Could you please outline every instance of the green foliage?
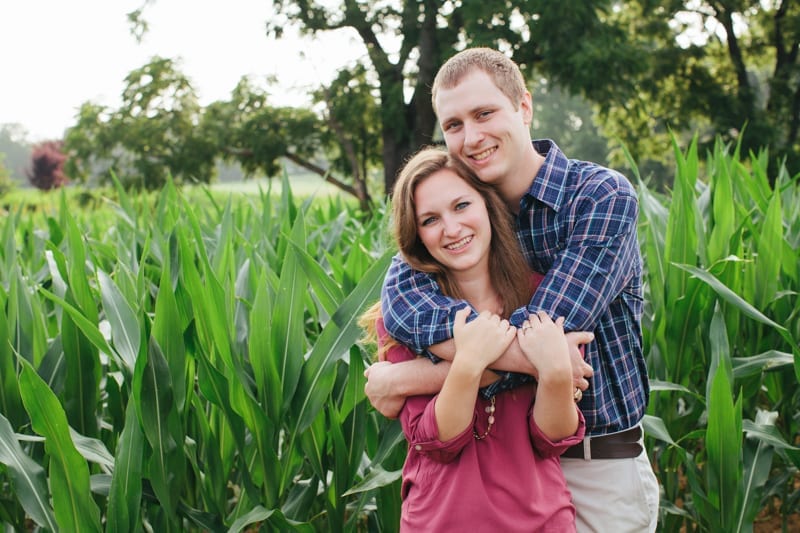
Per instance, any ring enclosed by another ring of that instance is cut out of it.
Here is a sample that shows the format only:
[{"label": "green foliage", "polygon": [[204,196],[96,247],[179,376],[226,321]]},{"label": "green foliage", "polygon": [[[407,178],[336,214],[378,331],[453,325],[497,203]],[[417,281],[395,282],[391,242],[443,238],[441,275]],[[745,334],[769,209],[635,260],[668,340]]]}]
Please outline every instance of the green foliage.
[{"label": "green foliage", "polygon": [[115,111],[87,102],[80,108],[77,125],[68,130],[65,140],[66,149],[71,155],[67,168],[67,175],[84,180],[95,174],[108,181],[112,170],[122,177],[127,186],[148,189],[161,188],[169,175],[179,181],[196,181],[207,184],[213,178],[215,151],[203,132],[196,128],[201,112],[196,95],[189,81],[179,70],[173,60],[155,57],[146,65],[133,71],[126,77],[121,107]]},{"label": "green foliage", "polygon": [[30,144],[26,139],[27,133],[21,125],[17,124],[0,124],[0,158],[4,154],[5,158],[4,165],[8,172],[12,182],[19,183],[24,183],[26,180],[25,169],[30,165],[31,148]]},{"label": "green foliage", "polygon": [[382,247],[380,220],[362,220],[363,212],[341,199],[295,201],[286,177],[279,198],[267,190],[256,196],[223,198],[180,192],[171,181],[158,195],[129,196],[118,181],[107,199],[112,210],[80,211],[65,192],[55,209],[21,210],[4,220],[0,294],[0,415],[3,500],[10,503],[0,519],[7,527],[24,529],[26,519],[48,529],[128,531],[242,530],[253,526],[285,531],[355,531],[375,514],[374,497],[382,488],[342,496],[368,473],[371,460],[379,451],[398,468],[404,451],[400,446],[380,447],[380,428],[388,423],[367,408],[363,393],[365,354],[355,344],[361,333],[355,321],[363,308],[376,299],[392,250]]},{"label": "green foliage", "polygon": [[[279,196],[269,189],[251,196],[216,195],[207,190],[179,189],[171,180],[157,193],[130,195],[117,180],[101,202],[81,210],[77,192],[63,189],[49,204],[17,205],[0,223],[0,505],[0,524],[9,529],[25,529],[31,521],[48,530],[167,531],[397,531],[400,516],[399,477],[407,446],[397,423],[379,416],[363,397],[364,367],[373,358],[369,347],[361,347],[356,319],[362,309],[376,299],[393,249],[386,245],[387,203],[377,205],[371,218],[344,197],[297,200],[285,175]],[[721,141],[701,164],[696,143],[683,150],[674,143],[677,166],[674,195],[666,199],[639,181],[641,242],[646,268],[646,311],[643,332],[652,389],[645,425],[647,449],[663,489],[659,531],[748,531],[772,497],[780,498],[783,518],[797,512],[800,418],[799,290],[800,178],[781,170],[771,186],[764,153],[744,159]]]},{"label": "green foliage", "polygon": [[0,196],[4,195],[11,189],[12,185],[10,177],[11,174],[9,170],[5,165],[5,154],[0,152]]},{"label": "green foliage", "polygon": [[[683,153],[675,143],[676,175],[672,198],[662,201],[640,181],[641,242],[645,265],[648,309],[644,326],[646,352],[653,389],[645,428],[656,440],[649,445],[665,495],[662,531],[677,531],[694,523],[705,531],[751,531],[757,511],[776,493],[790,507],[781,511],[789,515],[793,505],[784,499],[797,490],[791,485],[800,465],[800,450],[791,446],[800,431],[800,389],[800,353],[798,349],[800,305],[799,249],[790,245],[799,239],[794,203],[800,200],[800,176],[792,177],[782,168],[770,187],[765,153],[752,154],[748,161],[741,161],[739,145],[732,149],[719,140],[702,164],[695,141]],[[671,505],[683,500],[682,509]]]}]

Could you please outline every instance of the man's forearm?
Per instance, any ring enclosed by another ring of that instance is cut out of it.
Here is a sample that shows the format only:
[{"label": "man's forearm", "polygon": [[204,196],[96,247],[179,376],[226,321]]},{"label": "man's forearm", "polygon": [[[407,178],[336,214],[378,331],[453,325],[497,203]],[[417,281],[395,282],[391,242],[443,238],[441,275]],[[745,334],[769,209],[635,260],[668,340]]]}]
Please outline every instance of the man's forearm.
[{"label": "man's forearm", "polygon": [[450,367],[450,362],[446,361],[436,364],[425,358],[417,358],[417,359],[392,365],[391,378],[389,386],[392,395],[405,397],[417,395],[429,395],[438,393],[441,389]]},{"label": "man's forearm", "polygon": [[[518,340],[514,340],[509,346],[502,356],[495,361],[490,368],[494,370],[507,371],[527,374],[536,377],[538,373],[535,368],[525,356],[519,346]],[[434,354],[439,357],[448,361],[452,361],[455,355],[455,343],[452,339],[432,346],[428,349]]]}]

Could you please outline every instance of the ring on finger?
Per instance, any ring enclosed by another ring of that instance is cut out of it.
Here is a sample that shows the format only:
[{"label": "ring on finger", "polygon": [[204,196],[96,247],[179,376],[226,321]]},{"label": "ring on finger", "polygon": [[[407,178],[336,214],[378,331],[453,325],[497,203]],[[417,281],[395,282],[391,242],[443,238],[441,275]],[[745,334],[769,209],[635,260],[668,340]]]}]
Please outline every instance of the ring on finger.
[{"label": "ring on finger", "polygon": [[576,387],[573,397],[575,402],[580,402],[582,398],[583,393],[582,392],[579,388]]}]

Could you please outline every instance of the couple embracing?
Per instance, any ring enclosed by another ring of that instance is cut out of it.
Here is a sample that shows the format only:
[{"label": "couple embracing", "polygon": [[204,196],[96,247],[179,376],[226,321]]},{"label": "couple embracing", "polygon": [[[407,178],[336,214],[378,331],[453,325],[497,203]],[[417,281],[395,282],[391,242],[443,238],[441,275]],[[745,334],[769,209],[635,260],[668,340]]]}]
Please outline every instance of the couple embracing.
[{"label": "couple embracing", "polygon": [[638,203],[634,189],[621,174],[592,163],[568,159],[551,140],[531,140],[532,99],[517,65],[497,50],[470,47],[449,59],[438,72],[432,88],[433,105],[448,149],[423,148],[402,168],[393,192],[393,227],[399,251],[386,275],[380,303],[364,314],[362,324],[379,338],[380,361],[367,368],[366,393],[373,405],[386,416],[400,418],[409,446],[402,482],[402,531],[654,531],[657,523],[658,485],[644,448],[641,421],[649,396],[646,365],[641,350],[642,268],[637,236]]}]

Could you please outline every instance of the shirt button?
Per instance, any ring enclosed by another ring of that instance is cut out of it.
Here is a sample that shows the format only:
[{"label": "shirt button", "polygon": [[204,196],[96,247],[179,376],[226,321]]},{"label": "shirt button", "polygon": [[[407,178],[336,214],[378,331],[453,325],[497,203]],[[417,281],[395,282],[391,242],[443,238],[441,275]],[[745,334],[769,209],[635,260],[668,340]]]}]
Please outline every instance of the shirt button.
[{"label": "shirt button", "polygon": [[416,451],[420,451],[422,450],[422,446],[418,444],[414,446]]}]

